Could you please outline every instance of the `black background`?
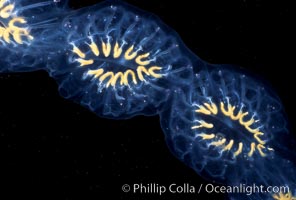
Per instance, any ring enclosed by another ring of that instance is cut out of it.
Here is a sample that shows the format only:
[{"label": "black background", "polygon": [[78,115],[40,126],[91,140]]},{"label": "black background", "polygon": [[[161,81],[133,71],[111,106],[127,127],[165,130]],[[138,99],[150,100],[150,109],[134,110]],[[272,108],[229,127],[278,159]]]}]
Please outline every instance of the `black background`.
[{"label": "black background", "polygon": [[[224,199],[225,195],[211,194],[187,195],[181,194],[159,196],[155,194],[144,194],[138,195],[121,192],[121,185],[126,184],[141,183],[145,184],[154,183],[167,185],[173,183],[181,184],[190,183],[195,186],[208,183],[172,156],[165,144],[158,117],[138,117],[128,120],[114,120],[102,119],[80,106],[60,97],[57,91],[57,84],[43,72],[33,72],[31,73],[7,74],[0,74],[0,89],[1,93],[0,104],[0,155],[1,162],[0,183],[5,185],[0,187],[0,199],[20,199],[15,197],[20,194],[23,198],[38,199],[124,199],[156,199],[202,199],[202,195],[212,199]],[[294,62],[294,39],[292,17],[292,4],[282,1],[275,3],[259,0],[255,1],[245,0],[223,1],[216,0],[194,1],[195,5],[190,1],[169,1],[155,0],[143,1],[129,0],[128,2],[143,9],[156,14],[167,24],[177,31],[187,46],[196,54],[206,61],[213,63],[225,63],[238,65],[250,70],[270,82],[272,86],[279,95],[287,112],[291,125],[291,132],[295,132],[295,109],[293,96],[295,76],[293,72]],[[77,8],[101,2],[97,0],[70,1],[70,8]],[[4,197],[4,190],[9,196]]]}]

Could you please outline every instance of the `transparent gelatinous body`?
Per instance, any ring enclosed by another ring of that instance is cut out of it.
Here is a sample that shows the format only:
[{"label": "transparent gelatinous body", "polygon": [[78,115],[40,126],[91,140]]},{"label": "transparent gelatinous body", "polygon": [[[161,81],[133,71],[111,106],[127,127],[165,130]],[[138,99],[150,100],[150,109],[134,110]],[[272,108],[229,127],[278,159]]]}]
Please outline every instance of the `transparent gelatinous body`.
[{"label": "transparent gelatinous body", "polygon": [[157,17],[128,5],[120,2],[111,3],[107,2],[96,6],[80,10],[65,19],[62,26],[67,37],[67,43],[64,47],[66,51],[57,60],[50,64],[50,69],[51,75],[58,80],[61,95],[80,103],[101,116],[113,118],[128,118],[138,114],[152,115],[157,113],[159,107],[166,102],[170,91],[170,85],[175,84],[179,85],[185,75],[190,77],[192,68],[190,61],[186,54],[188,52],[179,38],[177,34],[161,22]]},{"label": "transparent gelatinous body", "polygon": [[0,0],[0,55],[1,53],[0,68],[0,72],[31,71],[41,69],[45,69],[49,54],[56,52],[57,50],[52,44],[58,41],[63,35],[58,36],[58,24],[61,23],[62,16],[67,13],[66,2],[65,0],[58,1],[52,0],[48,1],[32,0]]},{"label": "transparent gelatinous body", "polygon": [[[197,70],[192,86],[184,90],[176,89],[173,95],[173,99],[169,108],[161,114],[161,123],[166,136],[167,143],[173,154],[183,162],[192,168],[199,174],[207,179],[230,185],[248,184],[277,185],[289,185],[290,189],[295,187],[295,154],[291,150],[295,144],[292,136],[288,133],[287,124],[282,105],[278,98],[270,88],[245,72],[233,69],[228,66],[214,66],[207,66],[201,70]],[[263,193],[252,196],[259,198],[273,198],[270,194]],[[240,199],[244,195],[238,195]],[[280,142],[285,145],[281,147]]]},{"label": "transparent gelatinous body", "polygon": [[210,180],[233,186],[241,184],[249,185],[253,184],[266,186],[289,186],[289,191],[258,192],[250,196],[238,193],[229,194],[231,199],[266,199],[289,200],[296,199],[295,141],[289,132],[282,104],[271,88],[256,77],[244,71],[237,70],[234,66],[218,65],[210,65],[193,54],[186,47],[176,33],[155,16],[119,1],[109,1],[93,6],[73,11],[67,8],[66,1],[60,0],[39,1],[35,0],[0,0],[0,72],[23,72],[44,69],[57,81],[61,95],[74,101],[94,112],[99,116],[116,119],[128,118],[138,115],[152,115],[159,114],[161,118],[161,126],[164,132],[168,146],[175,156],[202,176]]}]

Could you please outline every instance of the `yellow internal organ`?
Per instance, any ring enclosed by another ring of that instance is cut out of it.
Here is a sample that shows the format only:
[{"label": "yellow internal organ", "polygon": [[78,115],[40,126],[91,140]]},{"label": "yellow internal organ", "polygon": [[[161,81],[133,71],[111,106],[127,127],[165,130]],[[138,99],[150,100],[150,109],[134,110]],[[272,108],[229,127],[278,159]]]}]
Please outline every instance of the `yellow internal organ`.
[{"label": "yellow internal organ", "polygon": [[12,35],[15,42],[19,44],[23,44],[22,37],[22,36],[26,36],[29,40],[33,40],[33,38],[29,33],[29,31],[25,28],[18,27],[14,24],[16,23],[25,24],[26,22],[23,18],[19,17],[18,17],[11,19],[8,23],[8,27],[0,27],[0,37],[3,37],[4,41],[8,43],[10,43],[11,42],[10,35]]},{"label": "yellow internal organ", "polygon": [[120,56],[122,52],[122,48],[118,46],[120,45],[116,42],[115,46],[114,47],[113,57],[116,58],[120,57]]},{"label": "yellow internal organ", "polygon": [[285,194],[281,192],[278,194],[274,194],[273,197],[275,200],[296,200],[296,197],[291,195],[293,194],[289,191],[289,192]]},{"label": "yellow internal organ", "polygon": [[208,108],[206,109],[211,110],[209,111],[215,115],[219,112],[218,111],[216,104],[212,103],[211,104],[205,103],[203,104]]},{"label": "yellow internal organ", "polygon": [[267,143],[265,141],[261,140],[259,136],[264,135],[264,133],[260,132],[257,130],[257,131],[254,135],[254,137],[259,143],[263,145],[263,144]]},{"label": "yellow internal organ", "polygon": [[120,80],[120,85],[123,85],[124,83],[123,78],[124,80],[124,76],[122,72],[117,72],[119,73],[116,73],[113,79],[112,81],[111,79],[111,84],[114,88],[116,85],[117,80]]},{"label": "yellow internal organ", "polygon": [[234,143],[234,140],[230,140],[230,141],[223,149],[223,151],[227,151],[231,149]]},{"label": "yellow internal organ", "polygon": [[131,47],[127,49],[124,56],[126,60],[130,60],[134,59],[137,55],[137,52],[133,52],[133,50],[134,46],[132,45]]},{"label": "yellow internal organ", "polygon": [[23,44],[22,38],[20,37],[25,36],[30,40],[33,40],[34,38],[30,35],[29,35],[28,31],[24,30],[16,30],[14,31],[13,32],[13,37],[15,41],[19,44]]},{"label": "yellow internal organ", "polygon": [[143,78],[143,73],[144,73],[149,76],[150,75],[147,69],[143,66],[139,66],[137,69],[137,71],[138,77],[140,81],[145,81],[144,76]]},{"label": "yellow internal organ", "polygon": [[85,53],[84,53],[77,47],[73,44],[73,50],[71,50],[81,58],[85,58],[86,57]]},{"label": "yellow internal organ", "polygon": [[87,60],[81,59],[80,58],[75,60],[80,63],[80,66],[85,66],[90,65],[94,63],[94,60],[90,59],[91,60]]},{"label": "yellow internal organ", "polygon": [[155,73],[155,71],[158,71],[162,69],[162,68],[157,66],[153,66],[149,68],[148,71],[151,76],[155,78],[160,78],[163,76],[160,74]]},{"label": "yellow internal organ", "polygon": [[144,59],[148,57],[149,57],[150,53],[146,53],[146,54],[139,55],[135,60],[138,65],[146,66],[146,65],[150,64],[150,61],[148,60],[142,60]]},{"label": "yellow internal organ", "polygon": [[217,146],[217,147],[223,145],[226,141],[226,140],[224,137],[223,139],[216,141],[210,143],[210,145]]},{"label": "yellow internal organ", "polygon": [[249,132],[254,134],[254,138],[261,144],[265,144],[265,142],[260,139],[259,136],[264,135],[262,132],[260,132],[258,128],[254,129],[250,127],[255,121],[252,116],[252,118],[250,120],[246,121],[245,122],[243,118],[249,114],[248,112],[244,112],[244,113],[240,110],[236,116],[234,116],[234,114],[235,106],[230,106],[232,105],[228,104],[228,111],[225,110],[224,104],[222,101],[220,104],[220,108],[222,112],[225,116],[229,116],[232,120],[239,120],[239,123],[245,127]]},{"label": "yellow internal organ", "polygon": [[96,70],[90,70],[86,73],[89,75],[93,75],[96,79],[97,78],[103,74],[104,72],[104,70],[102,69],[98,69]]},{"label": "yellow internal organ", "polygon": [[99,78],[100,82],[103,82],[106,78],[110,77],[108,83],[107,81],[106,87],[108,88],[112,82],[112,81],[114,78],[114,73],[112,72],[107,72],[104,74]]},{"label": "yellow internal organ", "polygon": [[256,121],[253,118],[253,117],[248,121],[244,121],[244,119],[243,118],[249,114],[248,112],[244,112],[244,113],[240,110],[236,116],[234,114],[235,106],[230,106],[232,105],[228,104],[227,109],[226,111],[223,101],[222,103],[221,101],[220,106],[221,112],[226,116],[230,117],[233,120],[238,120],[240,124],[244,126],[248,131],[252,133],[256,133],[256,129],[253,129],[249,127]]},{"label": "yellow internal organ", "polygon": [[105,57],[109,57],[109,56],[111,52],[111,45],[109,41],[108,40],[107,44],[104,42],[102,42],[102,50]]},{"label": "yellow internal organ", "polygon": [[250,148],[251,146],[250,152],[249,150],[248,156],[251,157],[255,151],[255,148],[256,146],[254,142],[252,142]]},{"label": "yellow internal organ", "polygon": [[[149,68],[144,67],[144,65],[147,65],[149,61],[142,60],[150,55],[148,53],[144,54],[137,57],[138,51],[133,51],[134,46],[130,46],[125,52],[124,59],[129,60],[136,58],[135,61],[142,65],[137,66],[136,74],[133,70],[127,70],[124,72],[117,72],[116,74],[109,72],[104,73],[95,73],[96,70],[90,70],[91,72],[87,74],[92,75],[94,72],[96,78],[100,77],[101,82],[107,79],[109,79],[107,83],[106,82],[106,87],[109,87],[110,85],[115,86],[119,79],[121,85],[129,85],[129,78],[131,77],[132,82],[137,85],[137,76],[140,81],[145,81],[144,75],[150,76],[156,78],[161,78],[163,75],[157,72],[161,70],[162,68],[158,66],[153,66]],[[111,45],[109,41],[106,43],[102,41],[101,44],[103,55],[108,58],[113,50],[113,58],[119,58],[123,52],[122,46],[119,46],[119,42],[116,42],[112,49]],[[86,59],[86,53],[85,53],[72,43],[73,47],[73,51],[79,58],[75,60],[80,63],[80,66],[85,66],[94,64],[95,60],[91,59]],[[98,47],[91,37],[91,44],[87,44],[90,48],[93,54],[97,56],[101,55]]]},{"label": "yellow internal organ", "polygon": [[[1,18],[4,18],[5,19],[10,17],[13,10],[14,10],[14,5],[12,4],[10,4],[8,5],[2,9],[0,10],[0,14]],[[2,2],[1,3],[2,5]]]},{"label": "yellow internal organ", "polygon": [[2,27],[0,27],[0,33],[2,38],[3,36],[4,41],[8,43],[10,43],[10,30],[6,28],[6,29]]},{"label": "yellow internal organ", "polygon": [[214,127],[214,125],[210,123],[208,123],[202,120],[199,120],[201,121],[197,121],[201,124],[197,126],[193,126],[191,129],[206,128],[210,129]]},{"label": "yellow internal organ", "polygon": [[[263,157],[267,155],[262,150],[267,148],[264,146],[265,142],[259,137],[265,134],[261,132],[260,133],[259,128],[254,129],[250,127],[255,121],[253,117],[247,121],[244,121],[244,117],[248,115],[250,113],[246,112],[242,112],[241,109],[237,114],[237,115],[234,114],[235,110],[235,106],[233,106],[228,103],[227,108],[226,110],[223,102],[221,102],[220,105],[220,109],[222,113],[226,116],[230,117],[233,120],[239,121],[239,123],[243,126],[251,133],[253,133],[253,136],[259,144],[251,143],[250,148],[251,148],[248,153],[248,156],[252,156],[257,149],[259,153]],[[204,103],[203,105],[199,105],[199,109],[195,110],[195,112],[201,113],[207,115],[215,115],[218,113],[218,109],[216,105],[217,104],[210,102],[212,103]],[[192,129],[203,128],[210,128],[212,127],[207,125],[211,123],[207,123],[205,125],[202,121],[198,121],[201,125],[193,126]],[[236,156],[242,153],[243,147],[243,143],[239,143],[237,151],[233,154]],[[223,151],[225,150],[229,150],[233,147],[233,142],[230,141],[223,149]],[[268,148],[266,149],[270,151],[274,149]]]},{"label": "yellow internal organ", "polygon": [[131,70],[127,70],[126,72],[125,70],[124,76],[124,80],[123,80],[125,85],[129,85],[128,80],[129,75],[133,76],[132,77],[133,83],[136,84],[137,84],[136,76],[134,72]]},{"label": "yellow internal organ", "polygon": [[258,144],[257,147],[257,149],[262,157],[265,157],[267,155],[261,150],[266,148],[265,147],[265,146],[261,144]]},{"label": "yellow internal organ", "polygon": [[100,53],[97,45],[95,44],[97,43],[91,42],[93,43],[89,44],[89,48],[90,47],[92,51],[95,56],[99,56]]},{"label": "yellow internal organ", "polygon": [[195,110],[195,112],[200,113],[207,115],[211,115],[212,114],[211,111],[210,111],[203,106],[199,106],[199,109]]},{"label": "yellow internal organ", "polygon": [[243,113],[241,110],[240,110],[235,117],[234,113],[231,118],[232,120],[236,121],[240,119]]},{"label": "yellow internal organ", "polygon": [[[129,77],[130,75],[134,84],[137,84],[136,74],[132,70],[128,70],[124,72],[117,72],[114,76],[114,73],[112,72],[107,72],[104,74],[103,75],[104,70],[102,69],[98,69],[100,70],[89,70],[88,75],[94,75],[96,79],[97,78],[100,77],[99,79],[101,83],[102,82],[106,79],[109,78],[108,82],[106,84],[107,89],[111,84],[114,88],[115,87],[117,82],[120,81],[120,85],[129,85]],[[147,73],[145,74],[150,75],[148,71],[145,67],[141,66],[138,66],[137,73],[142,75],[138,78],[142,81],[144,78],[142,74],[142,72]],[[93,60],[76,59],[77,62],[81,63],[81,67],[82,66],[88,65],[93,63]],[[204,122],[204,126],[210,126],[205,123]]]},{"label": "yellow internal organ", "polygon": [[[110,85],[114,87],[115,87],[118,80],[120,80],[120,84],[123,85],[124,83],[124,78],[123,78],[124,76],[122,72],[119,72],[114,75],[114,73],[112,72],[107,72],[104,74],[99,78],[100,82],[102,82],[106,79],[109,78],[108,82],[106,83],[106,87],[107,89]],[[101,75],[100,73],[99,77]]]},{"label": "yellow internal organ", "polygon": [[3,35],[6,29],[5,28],[0,26],[0,37],[3,37]]},{"label": "yellow internal organ", "polygon": [[237,156],[242,153],[243,145],[243,144],[244,143],[240,142],[237,150],[234,154],[234,156]]},{"label": "yellow internal organ", "polygon": [[224,103],[222,102],[220,102],[220,108],[222,112],[225,116],[227,116],[231,117],[232,120],[233,113],[235,109],[235,106],[230,106],[232,105],[228,104],[228,109],[226,112],[224,105]]},{"label": "yellow internal organ", "polygon": [[0,0],[0,8],[2,8],[6,2],[6,0]]},{"label": "yellow internal organ", "polygon": [[16,26],[15,27],[15,23],[25,24],[26,22],[26,20],[25,19],[20,17],[18,17],[11,19],[8,23],[8,27],[12,29],[24,29]]},{"label": "yellow internal organ", "polygon": [[197,135],[200,137],[202,137],[203,140],[207,140],[215,138],[215,134],[208,134],[202,133]]},{"label": "yellow internal organ", "polygon": [[[237,121],[243,126],[247,129],[246,130],[253,134],[254,139],[259,143],[252,142],[250,145],[250,149],[247,156],[251,157],[255,152],[257,150],[259,154],[263,157],[267,155],[263,151],[263,149],[266,149],[270,151],[274,151],[273,150],[272,148],[266,148],[264,145],[266,142],[261,139],[260,136],[264,135],[264,133],[260,132],[259,128],[251,128],[250,126],[254,124],[256,122],[253,117],[251,118],[247,121],[244,120],[244,117],[249,115],[249,113],[248,112],[244,112],[240,109],[238,113],[236,115],[234,114],[235,110],[236,107],[228,103],[227,108],[226,110],[224,103],[222,101],[220,104],[220,109],[223,114],[228,117],[235,121]],[[212,103],[204,103],[203,105],[199,105],[197,110],[195,110],[195,112],[200,113],[207,115],[215,115],[218,113],[218,109],[216,105],[217,104],[210,102]],[[210,123],[204,123],[202,120],[197,122],[201,123],[200,124],[196,126],[194,126],[190,129],[205,128],[211,128]],[[243,149],[243,144],[244,143],[240,142],[236,151],[233,156],[237,156],[242,153]],[[232,140],[221,150],[226,151],[224,150],[229,150],[232,148],[234,141]],[[221,140],[217,141],[221,143]],[[217,143],[216,141],[214,144]]]},{"label": "yellow internal organ", "polygon": [[239,119],[239,123],[242,125],[244,125],[244,120],[242,119],[250,113],[246,112],[244,113],[242,113]]},{"label": "yellow internal organ", "polygon": [[199,106],[199,110],[198,108],[195,112],[201,113],[207,115],[212,115],[212,114],[216,115],[218,113],[218,109],[216,105],[217,104],[211,103],[212,104],[206,103],[204,103],[204,106],[202,105]]},{"label": "yellow internal organ", "polygon": [[251,120],[244,122],[246,121],[239,122],[246,127],[248,127],[252,125],[255,121],[253,117],[250,119]]}]

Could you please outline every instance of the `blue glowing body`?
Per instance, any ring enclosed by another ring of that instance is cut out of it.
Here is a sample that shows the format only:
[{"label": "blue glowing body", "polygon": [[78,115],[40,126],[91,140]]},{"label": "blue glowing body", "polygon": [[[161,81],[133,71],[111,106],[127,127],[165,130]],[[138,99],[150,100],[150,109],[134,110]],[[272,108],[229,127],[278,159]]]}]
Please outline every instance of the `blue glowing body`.
[{"label": "blue glowing body", "polygon": [[[166,135],[167,144],[174,155],[193,169],[204,178],[228,185],[251,184],[255,183],[259,185],[288,185],[295,189],[295,163],[291,162],[295,157],[295,153],[290,151],[295,143],[288,131],[286,120],[282,105],[279,99],[269,87],[255,79],[247,73],[242,71],[237,71],[226,66],[212,65],[205,65],[202,69],[196,70],[192,86],[186,90],[177,89],[173,95],[169,107],[161,113],[161,122],[162,128]],[[269,194],[255,194],[252,198],[267,198]],[[279,145],[280,140],[285,146]]]},{"label": "blue glowing body", "polygon": [[[204,178],[225,184],[235,185],[239,183],[270,185],[290,185],[291,194],[296,195],[295,153],[291,150],[296,145],[289,133],[283,107],[279,99],[267,85],[245,71],[237,71],[234,66],[210,65],[193,54],[183,43],[177,33],[163,23],[156,16],[119,1],[109,1],[91,7],[69,12],[65,2],[28,0],[0,0],[0,55],[0,72],[20,72],[44,69],[57,81],[61,95],[82,105],[102,117],[117,119],[126,119],[138,115],[160,115],[162,128],[169,148],[174,155]],[[249,197],[233,195],[232,198],[247,199],[266,199],[277,198],[265,193]]]},{"label": "blue glowing body", "polygon": [[111,118],[129,118],[137,114],[150,115],[154,115],[158,112],[158,108],[167,101],[170,90],[170,85],[174,84],[178,84],[181,73],[191,75],[191,65],[190,60],[181,52],[185,48],[176,33],[164,24],[156,17],[150,14],[123,3],[117,3],[111,4],[108,2],[89,8],[83,9],[75,14],[65,18],[61,27],[67,36],[65,52],[54,63],[49,66],[51,76],[58,80],[59,86],[59,90],[62,96],[73,100],[83,105],[93,111],[98,115]]},{"label": "blue glowing body", "polygon": [[0,72],[13,72],[34,71],[40,69],[45,69],[47,60],[51,53],[57,51],[56,47],[51,45],[53,41],[59,41],[60,37],[58,34],[58,24],[60,24],[62,17],[67,11],[66,1],[50,1],[28,0],[17,0],[13,1],[3,0],[0,3],[0,10],[1,14],[0,19],[0,55],[1,53],[0,68]]}]

